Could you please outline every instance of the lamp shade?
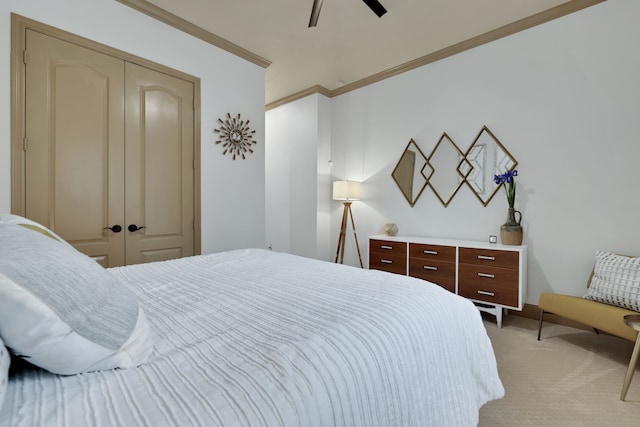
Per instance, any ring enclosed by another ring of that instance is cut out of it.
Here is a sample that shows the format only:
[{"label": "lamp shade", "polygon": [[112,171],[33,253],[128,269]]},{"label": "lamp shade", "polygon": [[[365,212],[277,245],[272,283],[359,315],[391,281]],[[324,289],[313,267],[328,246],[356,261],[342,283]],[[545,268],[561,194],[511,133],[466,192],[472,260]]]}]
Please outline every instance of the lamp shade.
[{"label": "lamp shade", "polygon": [[362,193],[361,187],[361,183],[356,181],[335,181],[333,184],[333,200],[360,200]]}]

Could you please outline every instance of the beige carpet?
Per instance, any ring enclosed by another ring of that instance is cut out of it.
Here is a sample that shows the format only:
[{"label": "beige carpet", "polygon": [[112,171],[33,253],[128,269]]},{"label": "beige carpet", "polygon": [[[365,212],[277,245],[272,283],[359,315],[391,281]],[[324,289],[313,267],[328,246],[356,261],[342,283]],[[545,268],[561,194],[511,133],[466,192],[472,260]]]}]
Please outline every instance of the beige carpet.
[{"label": "beige carpet", "polygon": [[495,349],[499,372],[505,388],[505,398],[486,404],[480,411],[480,425],[484,427],[511,426],[640,426],[640,367],[636,371],[625,401],[619,401],[622,385],[633,347],[632,342],[610,336],[548,323],[544,324],[541,341],[537,341],[537,321],[517,316],[508,316],[503,323],[502,329],[498,329],[491,316],[486,316],[484,322]]}]

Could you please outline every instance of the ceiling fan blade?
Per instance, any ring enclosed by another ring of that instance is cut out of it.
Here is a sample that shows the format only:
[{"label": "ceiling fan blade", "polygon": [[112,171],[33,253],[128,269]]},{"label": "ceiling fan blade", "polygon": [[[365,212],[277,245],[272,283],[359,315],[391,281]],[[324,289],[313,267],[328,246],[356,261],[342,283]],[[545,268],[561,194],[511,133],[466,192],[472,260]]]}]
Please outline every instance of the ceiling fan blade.
[{"label": "ceiling fan blade", "polygon": [[364,2],[378,17],[382,17],[387,11],[384,7],[379,1],[375,0],[363,0]]},{"label": "ceiling fan blade", "polygon": [[308,26],[309,28],[314,27],[317,25],[318,20],[320,12],[323,2],[323,0],[314,0],[313,7],[312,5],[312,10],[309,23]]}]

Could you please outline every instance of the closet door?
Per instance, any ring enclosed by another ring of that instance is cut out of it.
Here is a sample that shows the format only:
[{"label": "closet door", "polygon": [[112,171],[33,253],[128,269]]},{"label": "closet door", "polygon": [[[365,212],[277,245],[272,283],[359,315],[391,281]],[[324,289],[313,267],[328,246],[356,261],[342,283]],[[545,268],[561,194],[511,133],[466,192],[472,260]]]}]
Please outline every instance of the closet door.
[{"label": "closet door", "polygon": [[103,266],[123,265],[125,257],[124,247],[125,233],[112,231],[104,228],[119,225],[124,228],[124,166],[122,160],[124,156],[124,61],[29,30],[27,30],[26,41],[25,146],[25,215],[51,228],[81,251],[96,258]]},{"label": "closet door", "polygon": [[[131,264],[171,259],[194,254],[194,213],[193,209],[194,167],[193,143],[194,139],[193,118],[194,106],[193,102],[194,88],[192,83],[127,62],[125,70],[126,82],[125,164],[126,200],[126,264]],[[140,227],[138,231],[129,231]]]},{"label": "closet door", "polygon": [[193,83],[135,65],[102,53],[32,31],[27,29],[26,44],[25,91],[25,215],[51,228],[82,252],[93,257],[106,267],[170,259],[194,254],[194,90]]}]

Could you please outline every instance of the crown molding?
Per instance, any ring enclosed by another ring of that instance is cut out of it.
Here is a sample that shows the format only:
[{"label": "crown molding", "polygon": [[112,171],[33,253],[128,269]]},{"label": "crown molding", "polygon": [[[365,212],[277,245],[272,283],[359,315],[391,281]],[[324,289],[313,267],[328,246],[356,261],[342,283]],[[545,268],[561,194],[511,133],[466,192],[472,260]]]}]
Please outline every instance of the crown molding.
[{"label": "crown molding", "polygon": [[[332,98],[423,66],[525,30],[545,23],[606,1],[607,0],[571,0],[562,4],[450,46],[402,64],[332,90],[320,85],[315,85],[267,104],[264,109],[269,110],[316,93]],[[227,40],[205,30],[144,0],[115,0],[151,17],[262,67],[267,68],[271,62]]]},{"label": "crown molding", "polygon": [[115,0],[144,14],[206,42],[264,68],[267,68],[271,62],[227,40],[208,31],[185,20],[144,0]]},{"label": "crown molding", "polygon": [[327,89],[319,84],[268,104],[265,108],[268,110],[314,93],[319,93],[332,98],[406,72],[471,49],[545,23],[578,11],[603,2],[607,0],[572,0],[565,3],[482,34],[418,58],[400,65],[332,90]]},{"label": "crown molding", "polygon": [[315,94],[320,94],[330,98],[334,96],[332,91],[328,89],[321,85],[315,85],[308,88],[285,97],[273,102],[269,103],[265,106],[265,110],[269,110],[283,105],[308,96]]}]

